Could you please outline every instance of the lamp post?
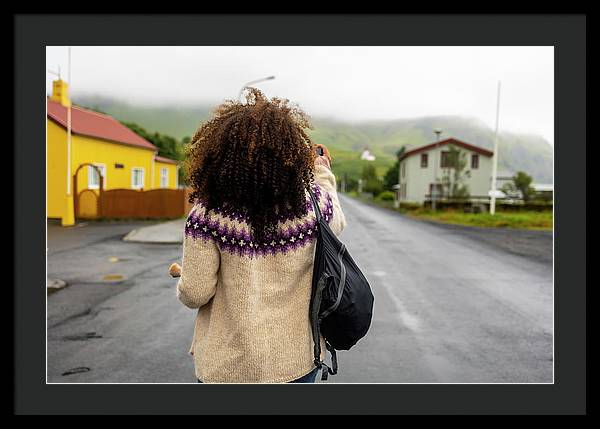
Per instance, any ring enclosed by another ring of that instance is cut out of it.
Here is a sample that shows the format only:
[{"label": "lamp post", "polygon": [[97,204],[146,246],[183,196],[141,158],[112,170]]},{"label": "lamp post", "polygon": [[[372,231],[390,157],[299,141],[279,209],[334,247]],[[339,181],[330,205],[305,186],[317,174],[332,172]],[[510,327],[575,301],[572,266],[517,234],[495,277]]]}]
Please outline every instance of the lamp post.
[{"label": "lamp post", "polygon": [[437,183],[438,182],[437,173],[437,167],[438,161],[437,152],[438,146],[440,139],[440,135],[443,131],[437,127],[434,131],[436,135],[436,141],[434,155],[434,182],[431,194],[432,204],[432,210],[436,210]]},{"label": "lamp post", "polygon": [[241,98],[244,90],[250,86],[264,81],[273,80],[275,79],[275,76],[269,76],[267,77],[251,81],[243,85],[239,92],[238,97],[238,101],[241,101]]},{"label": "lamp post", "polygon": [[496,178],[497,174],[498,154],[498,136],[499,118],[500,96],[501,83],[499,80],[497,90],[497,99],[496,120],[494,136],[494,142],[492,172],[492,179],[490,197],[491,197],[490,204],[490,214],[493,215],[495,214],[496,199]]}]

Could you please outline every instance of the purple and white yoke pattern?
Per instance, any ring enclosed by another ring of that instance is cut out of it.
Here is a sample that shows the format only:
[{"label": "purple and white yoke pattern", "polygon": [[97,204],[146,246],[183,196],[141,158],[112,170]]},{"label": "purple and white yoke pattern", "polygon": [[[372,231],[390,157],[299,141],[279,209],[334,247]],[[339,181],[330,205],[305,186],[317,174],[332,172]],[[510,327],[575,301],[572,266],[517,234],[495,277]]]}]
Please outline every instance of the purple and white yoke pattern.
[{"label": "purple and white yoke pattern", "polygon": [[[195,239],[212,240],[219,246],[220,250],[240,256],[245,256],[250,258],[285,253],[303,246],[309,243],[314,239],[316,230],[316,218],[308,216],[304,219],[299,219],[288,227],[280,226],[277,232],[265,242],[255,242],[247,224],[235,226],[232,221],[240,223],[247,221],[244,215],[227,210],[219,209],[211,211],[214,215],[210,215],[201,210],[193,209],[186,222],[185,231],[186,236]],[[324,206],[322,202],[323,197],[319,187],[315,184],[312,188],[322,213],[323,218],[329,223],[333,216],[333,202],[330,194],[326,192]],[[279,220],[282,223],[295,220],[290,215],[282,215]],[[312,202],[307,197],[307,209],[309,213],[313,211]]]}]

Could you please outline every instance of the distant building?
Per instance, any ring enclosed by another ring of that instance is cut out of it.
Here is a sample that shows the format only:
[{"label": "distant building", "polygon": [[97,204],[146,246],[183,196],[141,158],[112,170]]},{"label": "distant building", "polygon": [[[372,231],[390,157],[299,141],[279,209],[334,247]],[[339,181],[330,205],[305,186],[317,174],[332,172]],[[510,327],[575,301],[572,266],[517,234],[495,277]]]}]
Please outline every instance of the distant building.
[{"label": "distant building", "polygon": [[550,184],[532,183],[531,187],[532,186],[536,192],[545,193],[553,193],[554,184]]},{"label": "distant building", "polygon": [[377,158],[375,156],[371,154],[368,148],[369,147],[365,147],[361,155],[361,160],[373,161]]},{"label": "distant building", "polygon": [[[447,138],[436,143],[432,143],[406,151],[400,159],[399,172],[399,183],[397,187],[397,197],[400,202],[424,203],[429,200],[433,191],[437,189],[436,198],[442,198],[446,197],[441,185],[442,179],[446,174],[451,173],[452,166],[448,155],[450,144],[461,152],[466,152],[467,164],[462,173],[464,183],[467,187],[472,198],[487,198],[491,187],[492,156],[493,152],[453,138]],[[437,161],[437,188],[436,186],[434,165]]]},{"label": "distant building", "polygon": [[[553,190],[554,186],[553,184],[539,183],[532,183],[531,186],[535,191],[537,195],[543,199],[552,200],[553,196]],[[496,180],[497,182],[497,189],[500,190],[507,184],[513,184],[513,180],[515,174],[507,171],[503,171],[498,173]],[[522,194],[519,190],[515,190],[506,195],[509,198],[522,199]]]}]

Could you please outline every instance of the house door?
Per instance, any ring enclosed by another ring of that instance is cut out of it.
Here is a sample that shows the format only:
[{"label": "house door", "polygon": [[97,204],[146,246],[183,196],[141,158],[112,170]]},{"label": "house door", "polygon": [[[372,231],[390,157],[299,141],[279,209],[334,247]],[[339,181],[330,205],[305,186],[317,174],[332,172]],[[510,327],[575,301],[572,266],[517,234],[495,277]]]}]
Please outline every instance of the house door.
[{"label": "house door", "polygon": [[[104,183],[104,179],[101,170],[95,165],[91,163],[82,163],[76,170],[72,178],[73,182],[72,184],[74,196],[74,205],[75,219],[80,218],[95,218],[101,216],[100,203],[102,198]],[[99,180],[98,193],[90,189],[85,189],[79,193],[77,189],[77,177],[80,170],[86,166],[90,166],[96,171]]]},{"label": "house door", "polygon": [[76,212],[76,218],[89,219],[98,217],[98,209],[99,199],[97,193],[90,189],[85,189],[77,195]]}]

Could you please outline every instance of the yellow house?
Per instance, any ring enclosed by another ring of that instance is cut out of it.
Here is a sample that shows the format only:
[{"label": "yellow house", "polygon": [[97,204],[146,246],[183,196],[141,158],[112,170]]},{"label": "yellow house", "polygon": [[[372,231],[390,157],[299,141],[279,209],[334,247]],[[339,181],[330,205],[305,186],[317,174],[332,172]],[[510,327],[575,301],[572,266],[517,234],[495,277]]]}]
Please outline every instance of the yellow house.
[{"label": "yellow house", "polygon": [[165,157],[155,156],[154,163],[155,172],[154,177],[153,188],[168,188],[175,189],[179,186],[177,182],[179,165],[177,161]]},{"label": "yellow house", "polygon": [[74,206],[77,198],[79,211],[94,210],[89,198],[99,191],[101,173],[104,190],[121,189],[148,190],[162,188],[178,189],[178,163],[174,160],[158,156],[158,148],[132,131],[110,116],[76,106],[71,106],[67,83],[59,79],[53,83],[53,94],[47,101],[47,218],[60,218],[63,225],[73,225],[75,219]]}]

